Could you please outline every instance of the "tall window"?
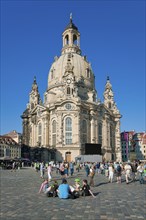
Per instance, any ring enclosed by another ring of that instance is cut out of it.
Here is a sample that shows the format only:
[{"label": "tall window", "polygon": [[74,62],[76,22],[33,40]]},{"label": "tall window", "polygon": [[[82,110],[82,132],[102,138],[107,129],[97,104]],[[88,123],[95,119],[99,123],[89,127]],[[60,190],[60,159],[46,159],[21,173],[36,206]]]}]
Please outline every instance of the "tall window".
[{"label": "tall window", "polygon": [[67,87],[67,95],[70,95],[71,91],[70,92],[70,87]]},{"label": "tall window", "polygon": [[77,36],[75,35],[73,35],[73,44],[77,45]]},{"label": "tall window", "polygon": [[69,117],[68,116],[65,120],[65,142],[67,145],[72,144],[72,119]]},{"label": "tall window", "polygon": [[39,123],[38,128],[38,145],[41,146],[42,136],[42,125],[43,124]]},{"label": "tall window", "polygon": [[56,123],[55,119],[52,123],[52,145],[55,146],[56,144]]},{"label": "tall window", "polygon": [[69,45],[67,44],[69,44],[69,36],[67,34],[65,37],[65,44]]},{"label": "tall window", "polygon": [[113,131],[112,130],[112,126],[110,124],[110,144],[111,148],[113,144],[112,142],[112,138],[113,134],[112,136]]},{"label": "tall window", "polygon": [[98,126],[98,143],[101,144],[102,144],[102,123],[99,123]]},{"label": "tall window", "polygon": [[108,106],[111,110],[111,102],[110,103],[109,101]]},{"label": "tall window", "polygon": [[82,141],[83,143],[87,143],[87,122],[88,121],[84,120],[82,122],[82,128],[81,126],[82,134]]},{"label": "tall window", "polygon": [[90,72],[88,67],[86,70],[86,74],[87,78],[90,78]]}]

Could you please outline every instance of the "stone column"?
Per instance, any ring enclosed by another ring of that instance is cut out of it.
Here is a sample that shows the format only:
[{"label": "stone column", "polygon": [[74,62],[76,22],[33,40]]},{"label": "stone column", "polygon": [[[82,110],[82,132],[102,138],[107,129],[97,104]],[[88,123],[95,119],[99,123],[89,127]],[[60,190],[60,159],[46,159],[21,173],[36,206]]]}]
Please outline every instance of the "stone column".
[{"label": "stone column", "polygon": [[115,139],[115,148],[116,160],[120,162],[121,160],[122,162],[122,155],[121,148],[121,144],[120,129],[120,119],[118,118],[116,118],[116,124]]},{"label": "stone column", "polygon": [[91,116],[91,143],[95,143],[95,126],[94,113],[93,111],[90,112]]}]

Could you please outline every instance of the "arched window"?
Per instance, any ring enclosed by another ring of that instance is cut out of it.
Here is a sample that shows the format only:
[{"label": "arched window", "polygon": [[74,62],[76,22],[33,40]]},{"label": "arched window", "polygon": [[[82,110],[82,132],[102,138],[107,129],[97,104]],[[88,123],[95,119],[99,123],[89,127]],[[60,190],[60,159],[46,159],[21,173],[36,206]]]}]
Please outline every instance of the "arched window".
[{"label": "arched window", "polygon": [[73,35],[73,44],[76,45],[77,45],[77,36],[75,35]]},{"label": "arched window", "polygon": [[87,143],[87,122],[88,121],[84,120],[82,122],[82,129],[81,127],[82,133],[82,141],[83,143]]},{"label": "arched window", "polygon": [[55,119],[52,123],[52,146],[56,146],[56,122]]},{"label": "arched window", "polygon": [[109,101],[108,106],[111,110],[111,102],[110,103]]},{"label": "arched window", "polygon": [[67,44],[68,46],[69,42],[69,36],[67,34],[65,37],[65,46]]},{"label": "arched window", "polygon": [[90,78],[90,72],[88,67],[86,70],[86,74],[87,78]]},{"label": "arched window", "polygon": [[114,126],[110,125],[110,144],[111,148],[114,148],[115,143],[114,140],[114,134],[113,127]]},{"label": "arched window", "polygon": [[65,120],[65,142],[67,145],[72,144],[72,119],[69,117],[68,116]]},{"label": "arched window", "polygon": [[34,107],[34,103],[31,103],[31,109],[35,108]]},{"label": "arched window", "polygon": [[38,125],[38,145],[41,146],[42,138],[42,124],[40,122]]},{"label": "arched window", "polygon": [[70,94],[71,90],[70,92],[70,87],[67,87],[67,95],[71,95]]},{"label": "arched window", "polygon": [[98,126],[98,143],[101,144],[102,144],[102,123],[99,123]]}]

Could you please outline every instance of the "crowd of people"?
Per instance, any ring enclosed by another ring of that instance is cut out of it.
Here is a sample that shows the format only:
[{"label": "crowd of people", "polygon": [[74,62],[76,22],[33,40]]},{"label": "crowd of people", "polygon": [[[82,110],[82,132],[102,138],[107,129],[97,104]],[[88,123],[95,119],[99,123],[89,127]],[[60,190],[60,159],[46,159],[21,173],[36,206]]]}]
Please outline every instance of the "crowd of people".
[{"label": "crowd of people", "polygon": [[[75,164],[74,162],[65,162],[54,164],[46,164],[43,162],[34,164],[34,169],[38,172],[40,172],[40,176],[43,180],[38,193],[44,192],[48,197],[52,196],[54,197],[58,196],[58,197],[63,199],[70,198],[74,199],[83,196],[92,195],[90,196],[95,197],[91,190],[91,187],[94,187],[94,179],[95,175],[105,175],[110,183],[113,183],[114,178],[116,178],[116,182],[120,184],[125,179],[126,184],[133,182],[138,180],[141,184],[146,182],[146,163],[138,162],[132,162],[134,163],[129,162],[121,163],[117,162],[95,163],[90,163],[88,162]],[[77,174],[81,169],[85,171],[86,178],[88,177],[89,182],[85,179],[82,181],[78,178],[75,179],[75,183],[73,186],[68,184],[67,178],[74,175],[74,171],[76,170]],[[62,182],[60,185],[57,180],[52,180],[52,173],[56,171],[56,174],[60,174]],[[47,179],[44,179],[45,171],[47,174]]]}]

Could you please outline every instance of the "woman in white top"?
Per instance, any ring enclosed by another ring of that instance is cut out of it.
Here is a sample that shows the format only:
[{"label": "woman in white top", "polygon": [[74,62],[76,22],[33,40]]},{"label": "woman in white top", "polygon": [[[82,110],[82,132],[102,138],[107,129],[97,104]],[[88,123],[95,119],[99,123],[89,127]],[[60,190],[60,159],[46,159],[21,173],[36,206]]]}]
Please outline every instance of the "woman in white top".
[{"label": "woman in white top", "polygon": [[129,180],[131,176],[132,169],[130,164],[128,163],[127,163],[124,168],[125,172],[126,183],[128,184],[129,182]]},{"label": "woman in white top", "polygon": [[109,173],[109,182],[111,182],[112,183],[114,175],[114,169],[112,164],[110,164],[108,169]]},{"label": "woman in white top", "polygon": [[51,181],[52,177],[51,175],[52,169],[51,164],[49,164],[47,168],[48,177],[48,181]]}]

